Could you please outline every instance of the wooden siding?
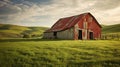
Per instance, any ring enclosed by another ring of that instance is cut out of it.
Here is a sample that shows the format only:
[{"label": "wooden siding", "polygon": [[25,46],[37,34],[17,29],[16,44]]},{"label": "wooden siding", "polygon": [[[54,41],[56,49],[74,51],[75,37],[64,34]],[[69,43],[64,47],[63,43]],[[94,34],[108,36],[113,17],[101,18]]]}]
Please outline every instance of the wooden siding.
[{"label": "wooden siding", "polygon": [[45,34],[44,32],[43,38],[46,39],[53,39],[54,38],[53,33],[54,32],[46,32]]},{"label": "wooden siding", "polygon": [[[57,32],[57,39],[74,39],[74,35],[73,31],[74,33],[74,28],[72,28],[62,31]],[[55,39],[54,32],[45,32],[43,36],[43,38],[48,39]]]},{"label": "wooden siding", "polygon": [[57,35],[58,39],[74,39],[73,28],[69,28],[71,29],[68,29],[64,31],[58,32]]}]

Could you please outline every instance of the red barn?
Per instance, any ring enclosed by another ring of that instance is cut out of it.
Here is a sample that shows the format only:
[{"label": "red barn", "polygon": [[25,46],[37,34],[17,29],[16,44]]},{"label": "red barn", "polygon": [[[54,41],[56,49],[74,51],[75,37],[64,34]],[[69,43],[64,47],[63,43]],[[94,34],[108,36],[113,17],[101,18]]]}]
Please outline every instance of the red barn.
[{"label": "red barn", "polygon": [[84,14],[77,15],[69,17],[62,18],[57,21],[50,29],[44,32],[44,34],[43,38],[50,39],[67,39],[80,40],[78,39],[83,40],[96,39],[100,39],[101,35],[101,27],[100,25],[92,14],[88,13],[84,13]]}]

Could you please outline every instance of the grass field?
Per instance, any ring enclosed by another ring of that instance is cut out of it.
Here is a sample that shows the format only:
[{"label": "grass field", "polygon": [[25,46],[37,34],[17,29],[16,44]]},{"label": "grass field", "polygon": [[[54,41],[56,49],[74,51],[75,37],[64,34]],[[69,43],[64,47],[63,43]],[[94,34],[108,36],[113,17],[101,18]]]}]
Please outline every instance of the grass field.
[{"label": "grass field", "polygon": [[110,40],[85,40],[81,41],[67,40],[51,40],[33,39],[0,39],[0,67],[120,67],[120,41]]}]

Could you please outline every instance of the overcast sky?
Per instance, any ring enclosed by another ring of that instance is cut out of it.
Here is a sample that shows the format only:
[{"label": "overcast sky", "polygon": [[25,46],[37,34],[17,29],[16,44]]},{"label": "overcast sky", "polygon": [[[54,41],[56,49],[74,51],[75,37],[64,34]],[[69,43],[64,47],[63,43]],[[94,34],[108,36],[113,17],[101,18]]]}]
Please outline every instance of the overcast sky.
[{"label": "overcast sky", "polygon": [[59,18],[71,16],[76,15],[87,12],[89,12],[94,15],[94,16],[98,21],[101,24],[111,25],[112,24],[119,24],[120,22],[120,0],[0,0],[0,23],[5,24],[13,24],[17,25],[32,26],[42,26],[49,27],[53,25]]}]

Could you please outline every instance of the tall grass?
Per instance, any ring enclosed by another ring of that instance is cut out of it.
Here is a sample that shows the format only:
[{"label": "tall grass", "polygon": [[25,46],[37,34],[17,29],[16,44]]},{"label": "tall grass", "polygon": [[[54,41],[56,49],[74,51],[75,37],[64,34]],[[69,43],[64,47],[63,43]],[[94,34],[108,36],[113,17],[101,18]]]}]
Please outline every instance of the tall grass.
[{"label": "tall grass", "polygon": [[99,40],[93,41],[95,40],[87,41],[88,40],[82,41],[64,40],[50,40],[32,39],[28,39],[24,40],[20,39],[13,39],[9,40],[3,39],[1,40],[0,41],[0,67],[120,67],[120,43],[119,41],[107,40]]}]

